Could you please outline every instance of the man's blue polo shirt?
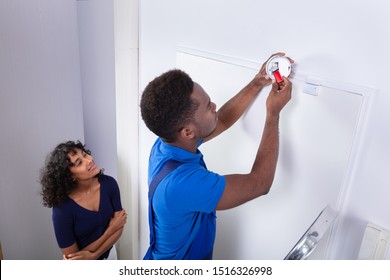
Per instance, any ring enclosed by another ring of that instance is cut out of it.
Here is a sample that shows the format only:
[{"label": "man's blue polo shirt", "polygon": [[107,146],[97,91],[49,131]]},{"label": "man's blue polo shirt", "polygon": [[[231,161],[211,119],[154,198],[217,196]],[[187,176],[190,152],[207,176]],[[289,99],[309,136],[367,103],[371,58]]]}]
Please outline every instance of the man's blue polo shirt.
[{"label": "man's blue polo shirt", "polygon": [[[155,247],[153,254],[154,259],[181,259],[190,246],[195,234],[199,228],[205,213],[215,215],[215,209],[221,197],[224,190],[226,181],[224,177],[208,170],[205,166],[202,153],[197,149],[197,153],[192,153],[183,149],[167,144],[158,138],[152,148],[149,160],[149,168],[148,183],[150,183],[159,171],[165,161],[171,159],[185,163],[170,173],[161,181],[156,190],[153,197],[154,221],[155,236],[156,240]],[[205,247],[213,247],[215,239],[215,228],[207,234],[207,243]]]}]

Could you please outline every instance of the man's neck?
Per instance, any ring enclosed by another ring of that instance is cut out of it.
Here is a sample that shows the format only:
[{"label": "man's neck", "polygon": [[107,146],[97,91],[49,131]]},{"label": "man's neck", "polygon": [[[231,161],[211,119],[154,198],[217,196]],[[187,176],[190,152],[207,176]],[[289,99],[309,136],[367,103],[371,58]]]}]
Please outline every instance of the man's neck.
[{"label": "man's neck", "polygon": [[172,146],[178,147],[185,150],[193,153],[197,153],[197,149],[199,141],[193,140],[189,140],[177,139],[177,140],[167,143],[168,144]]}]

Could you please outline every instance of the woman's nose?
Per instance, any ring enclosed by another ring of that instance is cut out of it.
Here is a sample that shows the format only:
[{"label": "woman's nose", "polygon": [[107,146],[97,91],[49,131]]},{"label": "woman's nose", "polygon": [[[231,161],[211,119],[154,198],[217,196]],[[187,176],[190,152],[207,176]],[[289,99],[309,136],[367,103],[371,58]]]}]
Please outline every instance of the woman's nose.
[{"label": "woman's nose", "polygon": [[90,155],[88,155],[87,158],[86,158],[89,163],[93,161],[93,157]]}]

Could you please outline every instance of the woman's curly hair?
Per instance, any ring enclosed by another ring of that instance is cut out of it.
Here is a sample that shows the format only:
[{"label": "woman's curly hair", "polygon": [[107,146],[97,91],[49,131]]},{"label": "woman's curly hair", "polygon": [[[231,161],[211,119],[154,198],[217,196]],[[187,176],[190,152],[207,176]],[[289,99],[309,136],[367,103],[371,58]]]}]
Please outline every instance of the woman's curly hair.
[{"label": "woman's curly hair", "polygon": [[88,154],[92,153],[84,147],[86,146],[79,141],[76,142],[72,141],[68,141],[58,145],[49,155],[46,160],[45,166],[40,171],[40,182],[42,186],[41,194],[43,197],[43,206],[51,208],[60,204],[66,200],[73,189],[75,185],[70,168],[73,165],[68,156],[69,151],[70,152],[76,153],[75,149],[80,149]]},{"label": "woman's curly hair", "polygon": [[190,98],[194,87],[194,83],[188,74],[178,69],[173,69],[157,77],[147,85],[142,95],[140,104],[141,110],[141,115],[147,127],[153,132],[167,142],[171,142],[175,140],[177,134],[193,117],[195,112],[199,105]]}]

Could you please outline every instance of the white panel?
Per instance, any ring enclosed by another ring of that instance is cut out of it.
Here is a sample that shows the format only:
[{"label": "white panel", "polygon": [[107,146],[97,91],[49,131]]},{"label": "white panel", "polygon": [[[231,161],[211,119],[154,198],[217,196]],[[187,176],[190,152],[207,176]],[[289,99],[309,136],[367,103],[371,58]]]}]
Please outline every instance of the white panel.
[{"label": "white panel", "polygon": [[365,230],[361,245],[359,252],[358,259],[364,260],[381,259],[389,259],[389,253],[390,231],[383,228],[372,223],[368,223]]},{"label": "white panel", "polygon": [[[344,84],[339,89],[324,86],[326,81],[318,89],[318,96],[303,93],[302,88],[307,84],[297,77],[293,82],[293,98],[281,114],[280,127],[280,153],[274,184],[269,194],[231,210],[218,212],[217,237],[214,258],[219,259],[283,259],[325,206],[329,205],[338,210],[342,207],[338,200],[343,200],[348,186],[348,177],[351,172],[352,151],[356,151],[358,126],[363,106],[363,95],[349,92]],[[249,173],[255,157],[265,121],[265,101],[270,88],[265,88],[243,118],[228,131],[216,139],[201,146],[208,168],[220,174],[241,173]],[[177,66],[185,71],[206,90],[214,102],[220,106],[250,81],[257,71],[246,62],[237,63],[237,59],[233,60],[216,55],[205,54],[201,55],[177,52]],[[314,256],[322,258],[327,246],[321,243]]]}]

